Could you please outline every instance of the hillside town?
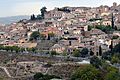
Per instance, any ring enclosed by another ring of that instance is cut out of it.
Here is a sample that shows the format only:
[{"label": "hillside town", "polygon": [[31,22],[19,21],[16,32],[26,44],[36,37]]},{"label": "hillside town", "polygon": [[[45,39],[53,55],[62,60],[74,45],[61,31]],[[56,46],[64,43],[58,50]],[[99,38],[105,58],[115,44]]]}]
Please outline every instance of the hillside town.
[{"label": "hillside town", "polygon": [[[46,73],[54,75],[59,76],[61,80],[71,80],[70,77],[70,72],[74,71],[76,67],[83,66],[85,66],[82,64],[90,64],[90,58],[94,57],[95,56],[101,59],[101,58],[105,58],[106,60],[106,54],[107,56],[108,54],[107,59],[110,53],[114,52],[119,53],[120,51],[120,5],[115,2],[114,2],[112,6],[102,5],[98,7],[70,7],[68,6],[60,8],[55,7],[53,10],[47,11],[47,7],[43,7],[41,10],[41,15],[34,16],[36,15],[32,14],[30,20],[23,19],[18,22],[15,22],[8,25],[0,25],[0,51],[1,55],[0,64],[0,75],[7,76],[5,80],[18,80],[22,77],[23,79],[20,80],[24,80],[34,80],[33,75],[38,72],[40,72],[44,74]],[[113,66],[118,69],[119,73],[120,71],[120,57],[114,57],[118,59],[118,60],[113,61],[108,59],[107,61],[109,65]],[[74,80],[83,80],[81,79],[71,79]],[[43,79],[34,79],[37,80],[45,80]],[[89,79],[92,80],[99,80],[97,79]],[[58,78],[54,80],[59,80]],[[87,79],[82,79],[85,80],[89,80]],[[120,78],[118,79],[115,80],[119,80]],[[103,80],[105,79],[100,79]]]},{"label": "hillside town", "polygon": [[[32,42],[30,40],[30,36],[33,32],[38,31],[44,36],[45,36],[45,39],[43,40],[54,40],[53,38],[49,39],[48,38],[49,33],[53,33],[55,36],[53,37],[59,41],[49,47],[48,48],[47,50],[54,50],[59,53],[63,53],[66,49],[67,53],[69,50],[70,52],[77,48],[88,48],[94,52],[94,56],[95,55],[99,56],[98,49],[100,45],[102,47],[104,52],[109,50],[109,46],[111,45],[111,41],[113,41],[113,46],[114,46],[119,43],[119,39],[120,33],[119,31],[120,27],[120,14],[119,9],[120,11],[120,5],[117,5],[117,3],[113,3],[113,6],[109,7],[110,6],[103,6],[91,8],[89,7],[66,7],[64,8],[70,10],[70,12],[61,11],[57,8],[56,8],[45,13],[44,19],[42,20],[28,21],[30,20],[23,20],[19,22],[12,23],[9,25],[3,27],[1,24],[0,29],[0,40],[1,40],[0,44],[6,46],[16,46],[28,48],[37,47],[39,50],[40,43],[42,43],[38,41]],[[111,34],[110,31],[106,32],[96,28],[96,26],[102,26],[109,27],[115,29],[117,28],[117,30],[114,30]],[[111,39],[115,36],[119,36],[118,37],[117,39]],[[90,30],[89,29],[90,26],[94,26],[95,27]],[[93,22],[92,20],[93,18]],[[112,21],[113,19],[113,23]]]}]

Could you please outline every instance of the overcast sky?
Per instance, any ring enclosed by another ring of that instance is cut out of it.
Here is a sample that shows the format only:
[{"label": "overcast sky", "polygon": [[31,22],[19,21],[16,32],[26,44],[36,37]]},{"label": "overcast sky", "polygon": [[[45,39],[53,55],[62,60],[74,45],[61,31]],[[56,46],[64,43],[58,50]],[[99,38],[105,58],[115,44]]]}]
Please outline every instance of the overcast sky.
[{"label": "overcast sky", "polygon": [[30,15],[34,13],[34,14],[38,14],[41,12],[39,11],[41,7],[46,6],[48,9],[49,10],[54,8],[55,7],[72,6],[90,6],[95,7],[93,6],[107,5],[111,6],[113,2],[118,2],[116,3],[120,4],[120,0],[0,0],[0,11],[1,9],[0,13],[0,17],[12,16],[21,15]]}]

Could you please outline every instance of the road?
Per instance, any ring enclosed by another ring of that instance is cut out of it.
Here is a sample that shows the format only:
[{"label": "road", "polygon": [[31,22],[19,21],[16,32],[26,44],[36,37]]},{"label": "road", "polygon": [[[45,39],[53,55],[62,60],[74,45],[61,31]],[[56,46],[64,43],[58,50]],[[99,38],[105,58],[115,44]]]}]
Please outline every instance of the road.
[{"label": "road", "polygon": [[8,77],[12,77],[6,67],[4,67],[0,66],[0,68],[4,70]]},{"label": "road", "polygon": [[[52,56],[59,59],[71,59],[75,61],[90,60],[89,59],[91,58],[87,57],[83,58],[81,57],[74,57],[70,55],[67,56],[57,55]],[[29,55],[41,57],[51,57],[51,55],[50,54],[42,53],[32,53],[26,52],[28,53],[22,52],[16,54],[23,55]],[[7,51],[0,50],[0,51],[7,52]],[[12,54],[11,55],[12,57]]]},{"label": "road", "polygon": [[[90,60],[89,59],[89,57],[84,57],[86,58],[79,57],[67,56],[57,55],[52,56],[55,58],[62,59],[69,59],[75,61]],[[51,55],[49,54],[36,53],[30,53],[32,54],[28,53],[21,53],[21,55],[29,55],[41,57],[51,57]]]}]

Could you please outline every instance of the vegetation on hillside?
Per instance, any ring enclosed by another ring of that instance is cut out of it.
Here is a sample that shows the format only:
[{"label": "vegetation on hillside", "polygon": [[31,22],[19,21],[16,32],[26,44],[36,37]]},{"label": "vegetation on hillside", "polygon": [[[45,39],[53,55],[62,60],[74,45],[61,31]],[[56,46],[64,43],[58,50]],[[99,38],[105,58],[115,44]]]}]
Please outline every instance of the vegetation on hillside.
[{"label": "vegetation on hillside", "polygon": [[27,51],[30,52],[36,52],[36,49],[34,48],[24,48],[16,46],[6,46],[0,45],[0,50],[4,50],[8,52],[17,52],[15,53]]},{"label": "vegetation on hillside", "polygon": [[55,79],[59,79],[61,78],[54,75],[50,75],[46,74],[45,75],[41,73],[36,73],[34,76],[34,80],[49,80],[55,78]]},{"label": "vegetation on hillside", "polygon": [[83,50],[75,49],[72,53],[74,57],[84,57],[88,56],[88,54],[89,50],[86,48],[81,49]]},{"label": "vegetation on hillside", "polygon": [[93,57],[92,57],[90,61],[92,63],[90,65],[86,65],[86,66],[82,68],[78,68],[77,70],[72,73],[71,80],[120,80],[120,76],[119,78],[120,74],[119,69],[112,66],[108,63],[106,61],[102,60],[95,56]]},{"label": "vegetation on hillside", "polygon": [[40,32],[38,31],[34,31],[30,36],[30,41],[34,41],[41,40],[45,40],[46,36],[44,34],[40,34]]},{"label": "vegetation on hillside", "polygon": [[99,29],[104,32],[107,33],[111,32],[109,31],[114,31],[116,29],[114,29],[110,26],[106,26],[102,25],[90,26],[89,24],[88,28],[88,32],[89,31],[94,28]]},{"label": "vegetation on hillside", "polygon": [[40,9],[41,13],[42,14],[38,14],[36,17],[33,13],[33,16],[32,14],[30,20],[34,20],[32,21],[37,20],[41,20],[45,18],[45,13],[48,11],[46,9],[48,8],[44,7],[43,7]]}]

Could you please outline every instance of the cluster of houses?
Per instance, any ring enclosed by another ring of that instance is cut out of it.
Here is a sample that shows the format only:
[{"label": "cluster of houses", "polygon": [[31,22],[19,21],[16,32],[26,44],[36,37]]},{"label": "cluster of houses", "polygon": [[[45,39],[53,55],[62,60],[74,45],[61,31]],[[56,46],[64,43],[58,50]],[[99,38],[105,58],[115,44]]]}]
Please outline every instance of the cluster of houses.
[{"label": "cluster of houses", "polygon": [[[92,7],[94,8],[88,7],[63,7],[70,10],[70,12],[60,11],[59,8],[56,8],[52,10],[46,12],[43,20],[37,20],[33,21],[29,20],[24,20],[5,26],[4,27],[0,26],[0,44],[4,45],[5,46],[11,46],[28,47],[32,47],[41,46],[43,45],[39,45],[40,41],[36,42],[29,42],[30,36],[34,31],[38,31],[46,36],[48,36],[49,33],[54,33],[57,38],[59,39],[58,42],[50,46],[49,50],[55,51],[59,53],[63,53],[65,51],[70,52],[74,50],[75,49],[88,48],[88,49],[93,51],[94,53],[94,55],[99,55],[99,49],[100,45],[103,51],[103,52],[108,51],[112,40],[114,45],[118,44],[120,41],[120,39],[119,38],[111,40],[113,36],[117,36],[120,37],[120,31],[115,31],[111,34],[107,34],[104,32],[98,29],[94,28],[89,31],[88,30],[88,26],[91,25],[93,26],[96,25],[112,26],[112,19],[114,15],[114,26],[117,26],[118,30],[120,27],[120,5],[117,5],[117,3],[113,3],[113,6],[110,7],[105,5],[106,6]],[[96,20],[90,21],[90,19],[98,19]]]}]

